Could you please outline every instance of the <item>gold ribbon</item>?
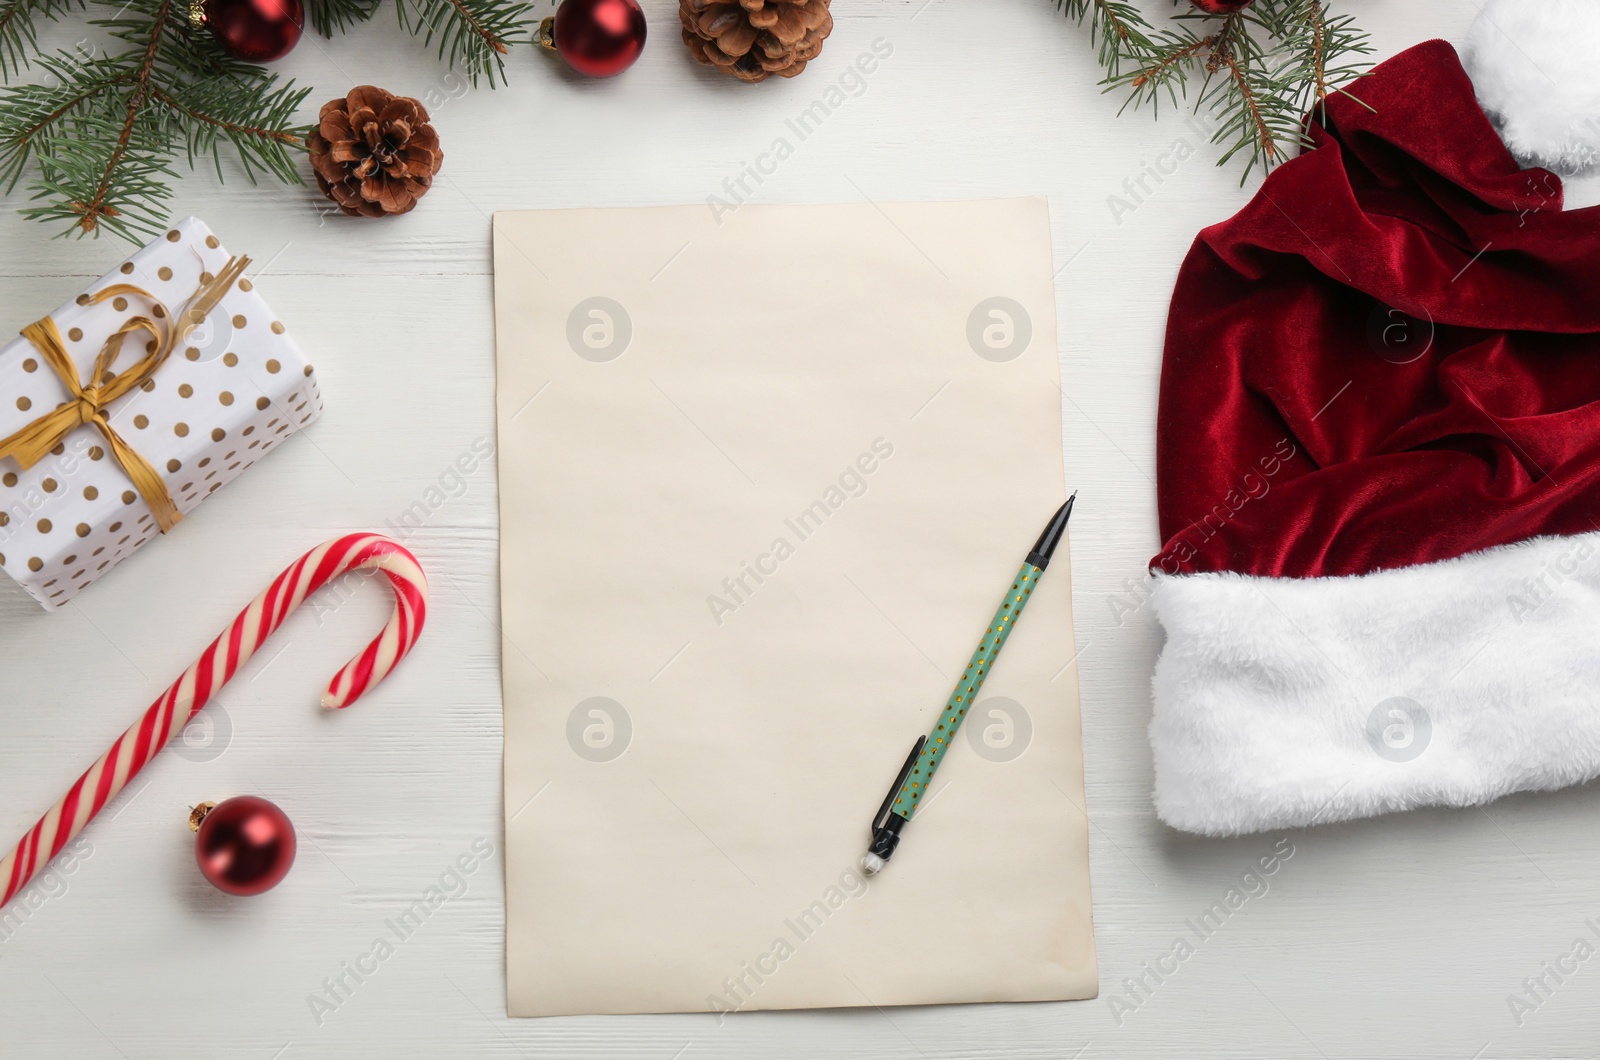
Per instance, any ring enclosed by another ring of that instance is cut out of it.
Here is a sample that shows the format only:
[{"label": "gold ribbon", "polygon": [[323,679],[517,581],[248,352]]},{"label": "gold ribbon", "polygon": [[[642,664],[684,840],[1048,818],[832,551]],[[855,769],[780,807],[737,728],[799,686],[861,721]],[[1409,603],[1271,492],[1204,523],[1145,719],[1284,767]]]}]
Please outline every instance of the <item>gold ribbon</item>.
[{"label": "gold ribbon", "polygon": [[[242,274],[249,257],[231,258],[216,278],[205,278],[176,317],[171,317],[159,299],[135,285],[112,284],[90,296],[84,304],[96,304],[118,296],[131,295],[149,300],[154,317],[170,320],[165,332],[149,317],[135,315],[106,340],[94,363],[89,385],[83,385],[55,322],[49,315],[24,328],[21,332],[38,350],[66,387],[70,399],[0,441],[0,458],[12,457],[27,471],[81,425],[94,425],[105,438],[111,453],[150,508],[163,534],[182,519],[163,479],[149,463],[120,437],[108,420],[107,408],[115,401],[145,383],[212,310]],[[143,359],[116,375],[111,370],[127,337],[142,330],[153,336]]]}]

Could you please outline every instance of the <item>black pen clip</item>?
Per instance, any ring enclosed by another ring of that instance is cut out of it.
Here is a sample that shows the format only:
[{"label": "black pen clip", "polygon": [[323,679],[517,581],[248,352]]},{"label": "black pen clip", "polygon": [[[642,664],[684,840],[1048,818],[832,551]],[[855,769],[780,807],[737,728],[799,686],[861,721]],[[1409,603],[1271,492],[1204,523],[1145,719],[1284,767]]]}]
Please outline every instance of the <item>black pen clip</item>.
[{"label": "black pen clip", "polygon": [[875,834],[885,826],[894,798],[904,785],[916,762],[928,738],[924,735],[917,739],[910,753],[872,822],[871,831]]}]

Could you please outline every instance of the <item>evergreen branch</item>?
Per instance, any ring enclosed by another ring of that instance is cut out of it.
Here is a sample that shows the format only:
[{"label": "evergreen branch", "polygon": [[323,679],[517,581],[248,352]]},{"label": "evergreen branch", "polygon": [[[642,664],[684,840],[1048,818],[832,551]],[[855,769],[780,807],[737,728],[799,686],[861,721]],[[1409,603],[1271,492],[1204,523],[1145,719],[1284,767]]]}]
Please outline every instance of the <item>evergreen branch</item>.
[{"label": "evergreen branch", "polygon": [[1106,78],[1103,82],[1109,90],[1120,87],[1129,88],[1129,94],[1121,110],[1148,103],[1156,113],[1163,93],[1176,106],[1180,93],[1187,98],[1187,81],[1193,69],[1208,62],[1216,44],[1216,35],[1200,37],[1183,27],[1160,34],[1151,52],[1137,70]]},{"label": "evergreen branch", "polygon": [[[242,136],[248,139],[260,138],[274,143],[300,145],[304,143],[303,137],[297,133],[286,130],[239,124],[197,110],[175,99],[163,90],[154,89],[151,98],[165,105],[173,112],[217,131],[229,137]],[[302,99],[308,89],[299,93]]]},{"label": "evergreen branch", "polygon": [[1138,12],[1128,4],[1114,2],[1110,0],[1088,0],[1095,16],[1095,22],[1099,26],[1101,38],[1105,40],[1113,40],[1118,47],[1126,49],[1140,41],[1145,24]]},{"label": "evergreen branch", "polygon": [[135,52],[142,56],[153,43],[158,52],[161,70],[197,77],[224,74],[258,78],[264,74],[259,66],[234,58],[220,48],[209,33],[192,26],[188,19],[188,3],[183,0],[97,0],[100,4],[118,9],[111,18],[89,20],[89,24],[104,29],[114,38],[128,45],[130,49],[117,57],[132,60]]},{"label": "evergreen branch", "polygon": [[1268,166],[1278,159],[1277,139],[1263,109],[1263,98],[1247,68],[1252,57],[1248,45],[1239,28],[1243,23],[1239,14],[1227,16],[1213,53],[1212,71],[1226,67],[1228,79],[1225,95],[1237,102],[1244,141],[1237,144],[1224,155],[1224,162],[1249,142]]},{"label": "evergreen branch", "polygon": [[138,244],[144,235],[163,228],[169,212],[165,204],[172,196],[171,181],[177,176],[165,160],[165,144],[153,139],[136,123],[127,129],[127,140],[122,140],[123,120],[92,113],[80,114],[44,139],[37,153],[41,175],[34,185],[34,200],[47,200],[43,205],[24,208],[19,213],[33,220],[68,222],[68,231],[97,232],[102,228]]},{"label": "evergreen branch", "polygon": [[1166,53],[1157,55],[1154,63],[1139,71],[1130,81],[1131,87],[1138,89],[1152,82],[1158,83],[1169,82],[1182,72],[1183,66],[1212,49],[1216,41],[1215,35],[1202,38],[1195,38]]},{"label": "evergreen branch", "polygon": [[165,116],[177,124],[177,134],[183,138],[188,162],[193,169],[198,156],[209,155],[220,180],[222,175],[221,144],[225,141],[232,146],[252,184],[258,171],[264,171],[287,183],[302,183],[293,149],[305,146],[303,135],[293,126],[293,115],[311,90],[294,88],[292,82],[281,87],[265,79],[243,81],[222,76],[188,82],[171,90],[155,86],[150,99],[165,108]]},{"label": "evergreen branch", "polygon": [[43,57],[39,61],[54,83],[8,87],[0,90],[0,180],[6,184],[6,192],[13,190],[42,138],[48,136],[52,127],[70,114],[93,103],[124,82],[127,75],[122,65],[102,60],[80,65],[71,54]]},{"label": "evergreen branch", "polygon": [[353,25],[370,20],[377,11],[380,0],[304,0],[305,17],[315,31],[325,38],[330,38],[335,30],[342,32]]},{"label": "evergreen branch", "polygon": [[1352,80],[1365,72],[1363,66],[1350,61],[1352,57],[1372,53],[1368,35],[1356,29],[1350,16],[1330,17],[1327,4],[1319,0],[1298,0],[1286,13],[1283,37],[1287,51],[1300,56],[1300,62],[1311,70],[1298,99],[1309,120],[1326,120],[1326,99],[1334,92],[1350,93],[1333,86],[1337,83]]},{"label": "evergreen branch", "polygon": [[[79,236],[106,230],[133,241],[163,228],[180,155],[191,170],[207,159],[221,178],[224,152],[234,158],[252,183],[263,173],[287,183],[303,183],[297,156],[306,146],[303,124],[294,119],[310,92],[224,52],[212,37],[191,25],[185,0],[95,0],[115,10],[108,17],[88,20],[119,44],[109,54],[61,52],[38,56],[35,27],[39,18],[52,18],[87,0],[0,0],[0,133],[0,182],[8,193],[26,179],[34,200],[21,214],[42,221],[66,221]],[[532,0],[395,0],[401,26],[437,46],[440,58],[472,79],[505,80],[504,57],[512,46],[529,40]],[[381,0],[304,0],[312,27],[325,35],[371,18]],[[1125,0],[1075,0],[1103,10],[1103,16],[1124,21]],[[12,74],[34,63],[46,74],[39,83],[10,85]]]},{"label": "evergreen branch", "polygon": [[265,172],[289,184],[301,182],[295,155],[305,145],[294,115],[309,93],[226,54],[208,37],[193,33],[180,0],[103,0],[124,4],[113,17],[95,22],[128,47],[115,55],[89,59],[65,51],[38,60],[48,76],[44,83],[0,88],[0,177],[12,189],[31,167],[37,171],[30,185],[36,204],[21,211],[37,220],[67,220],[78,234],[96,234],[103,229],[134,241],[164,227],[176,157],[184,155],[191,169],[206,155],[220,175],[222,146],[227,144],[250,180]]},{"label": "evergreen branch", "polygon": [[1272,58],[1260,45],[1258,38],[1247,29],[1257,18],[1248,12],[1229,16],[1222,31],[1212,69],[1217,83],[1208,98],[1220,123],[1212,142],[1227,145],[1220,161],[1224,165],[1243,150],[1249,153],[1241,184],[1258,164],[1266,169],[1288,158],[1291,147],[1298,148],[1309,143],[1298,98],[1302,72],[1291,63],[1280,61],[1269,69]]},{"label": "evergreen branch", "polygon": [[1312,69],[1310,84],[1313,93],[1311,112],[1321,108],[1325,117],[1325,108],[1328,86],[1326,64],[1327,57],[1325,12],[1321,0],[1305,0],[1305,24],[1310,33],[1308,56]]},{"label": "evergreen branch", "polygon": [[496,79],[505,82],[504,57],[511,46],[529,41],[532,5],[526,0],[395,0],[399,22],[409,33],[422,36],[425,44],[432,44],[437,36],[439,58],[448,65],[462,69],[475,86],[481,76],[487,77],[492,87]]},{"label": "evergreen branch", "polygon": [[1091,43],[1098,45],[1099,62],[1113,78],[1120,76],[1123,61],[1139,61],[1153,50],[1149,34],[1153,32],[1149,23],[1134,5],[1124,0],[1055,0],[1057,8],[1079,25],[1089,21]]},{"label": "evergreen branch", "polygon": [[7,81],[24,67],[28,66],[37,52],[37,21],[41,19],[54,20],[74,7],[82,8],[84,0],[0,0],[0,75]]},{"label": "evergreen branch", "polygon": [[87,233],[95,230],[102,216],[121,215],[119,211],[105,209],[112,199],[117,170],[133,146],[132,139],[136,123],[148,96],[150,75],[157,57],[164,27],[174,0],[161,0],[151,24],[143,55],[139,59],[130,81],[132,89],[127,98],[122,125],[93,193],[86,201],[80,199],[73,203],[74,210],[80,215],[80,228]]},{"label": "evergreen branch", "polygon": [[1190,9],[1189,0],[1172,0],[1181,9],[1165,28],[1155,29],[1131,3],[1114,0],[1054,0],[1056,7],[1080,26],[1087,21],[1105,74],[1101,82],[1105,90],[1127,89],[1123,109],[1148,105],[1157,113],[1164,97],[1176,105],[1181,94],[1187,100],[1190,78],[1200,74],[1203,82],[1192,108],[1214,121],[1212,142],[1222,146],[1221,166],[1243,153],[1247,159],[1243,180],[1258,166],[1271,168],[1311,142],[1308,121],[1324,112],[1329,94],[1349,91],[1338,86],[1364,74],[1367,66],[1357,58],[1372,52],[1366,34],[1355,27],[1352,17],[1331,15],[1328,0],[1259,0],[1242,11],[1219,17]]}]

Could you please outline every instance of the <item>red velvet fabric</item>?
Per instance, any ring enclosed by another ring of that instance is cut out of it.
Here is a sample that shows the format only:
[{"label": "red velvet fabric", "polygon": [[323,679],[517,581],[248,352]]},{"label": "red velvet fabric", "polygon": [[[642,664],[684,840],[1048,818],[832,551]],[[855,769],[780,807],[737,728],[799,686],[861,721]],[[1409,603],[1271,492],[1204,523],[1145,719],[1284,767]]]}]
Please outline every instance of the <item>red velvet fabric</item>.
[{"label": "red velvet fabric", "polygon": [[1276,169],[1238,216],[1201,232],[1180,272],[1169,316],[1158,420],[1158,502],[1164,547],[1151,566],[1171,573],[1224,570],[1287,577],[1342,575],[1438,560],[1540,534],[1600,530],[1600,208],[1562,212],[1561,183],[1551,172],[1519,169],[1482,112],[1452,46],[1434,40],[1407,50],[1348,87],[1361,101],[1334,97],[1314,148]]}]

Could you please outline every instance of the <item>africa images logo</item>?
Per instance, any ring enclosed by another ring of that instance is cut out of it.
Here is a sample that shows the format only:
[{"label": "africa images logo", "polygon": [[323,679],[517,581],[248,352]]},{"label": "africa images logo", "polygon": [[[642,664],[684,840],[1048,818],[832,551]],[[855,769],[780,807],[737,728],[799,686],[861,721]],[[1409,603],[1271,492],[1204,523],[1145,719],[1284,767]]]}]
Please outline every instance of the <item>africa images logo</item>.
[{"label": "africa images logo", "polygon": [[991,297],[976,305],[969,315],[966,328],[967,339],[973,351],[986,360],[994,362],[1007,362],[1021,356],[1032,342],[1032,319],[1020,302],[1004,297]]},{"label": "africa images logo", "polygon": [[1410,762],[1423,754],[1432,739],[1432,721],[1428,711],[1414,699],[1402,696],[1387,698],[1375,706],[1367,717],[1365,728],[1366,739],[1376,754],[1389,761],[1399,763]]},{"label": "africa images logo", "polygon": [[586,299],[575,306],[570,313],[566,323],[566,336],[571,349],[583,359],[599,363],[614,360],[625,352],[631,340],[633,332],[631,317],[623,306],[611,298],[597,296]]}]

